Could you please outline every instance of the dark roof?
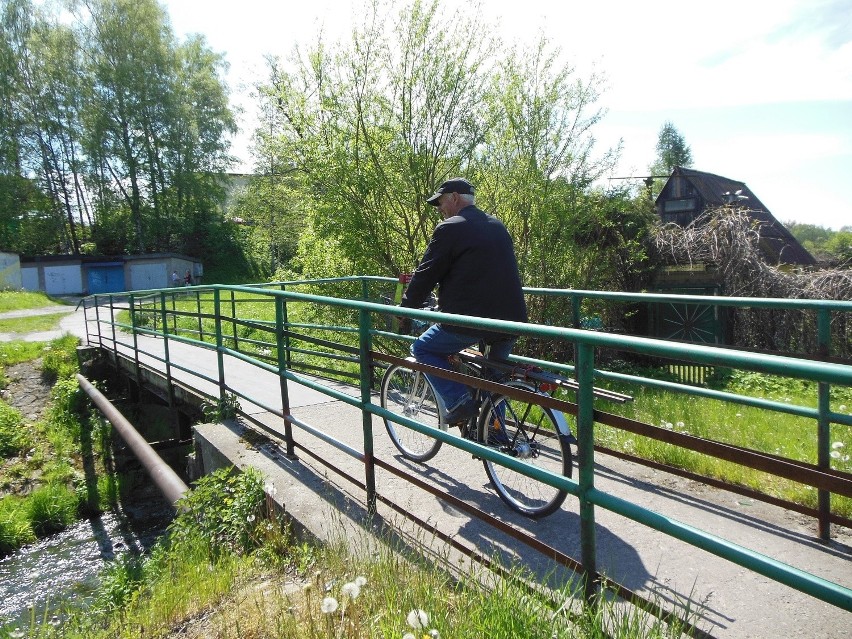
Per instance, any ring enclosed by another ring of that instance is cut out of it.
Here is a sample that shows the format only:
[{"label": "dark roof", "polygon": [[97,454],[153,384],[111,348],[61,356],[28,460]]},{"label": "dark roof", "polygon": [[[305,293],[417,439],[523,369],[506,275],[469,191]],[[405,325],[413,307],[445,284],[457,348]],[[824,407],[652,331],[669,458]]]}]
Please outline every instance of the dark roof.
[{"label": "dark roof", "polygon": [[669,182],[678,178],[687,180],[696,190],[703,202],[697,215],[709,208],[715,208],[731,204],[731,194],[740,194],[738,199],[752,218],[760,223],[760,247],[769,261],[780,264],[815,265],[816,260],[774,216],[744,182],[717,175],[688,168],[675,167],[655,203],[659,212],[662,201],[667,200]]}]

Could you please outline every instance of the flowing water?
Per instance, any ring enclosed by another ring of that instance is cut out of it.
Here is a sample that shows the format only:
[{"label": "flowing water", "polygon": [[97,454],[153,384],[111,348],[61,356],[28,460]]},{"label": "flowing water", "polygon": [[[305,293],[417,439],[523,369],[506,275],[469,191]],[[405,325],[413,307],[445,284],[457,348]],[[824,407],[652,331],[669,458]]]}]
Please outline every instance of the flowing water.
[{"label": "flowing water", "polygon": [[59,610],[65,607],[85,607],[98,583],[98,572],[109,562],[126,553],[144,554],[162,534],[174,513],[164,504],[158,508],[145,510],[141,515],[129,516],[113,513],[107,513],[90,520],[83,520],[61,532],[24,548],[0,561],[0,637],[4,627],[10,636],[25,636],[23,629],[28,628],[32,619],[57,623],[62,619]]}]

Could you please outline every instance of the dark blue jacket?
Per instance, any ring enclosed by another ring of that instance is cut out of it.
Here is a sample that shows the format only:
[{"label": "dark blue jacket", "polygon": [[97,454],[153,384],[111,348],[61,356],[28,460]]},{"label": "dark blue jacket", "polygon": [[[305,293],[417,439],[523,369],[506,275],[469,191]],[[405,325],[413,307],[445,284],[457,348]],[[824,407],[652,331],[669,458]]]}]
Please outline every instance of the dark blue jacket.
[{"label": "dark blue jacket", "polygon": [[[423,258],[414,273],[401,302],[401,307],[420,308],[437,285],[439,311],[488,318],[527,322],[527,313],[516,258],[511,237],[501,221],[470,205],[436,226]],[[490,338],[496,335],[470,328],[448,325],[445,329],[460,333]]]}]

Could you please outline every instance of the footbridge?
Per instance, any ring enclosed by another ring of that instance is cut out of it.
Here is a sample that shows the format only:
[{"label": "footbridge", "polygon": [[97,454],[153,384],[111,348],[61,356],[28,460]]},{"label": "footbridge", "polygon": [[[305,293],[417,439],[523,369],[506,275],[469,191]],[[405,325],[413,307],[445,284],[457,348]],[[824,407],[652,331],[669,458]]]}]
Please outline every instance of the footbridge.
[{"label": "footbridge", "polygon": [[[603,588],[661,618],[688,616],[696,636],[730,637],[789,636],[846,637],[852,617],[852,463],[852,406],[842,403],[852,387],[852,303],[527,289],[532,311],[563,309],[565,326],[523,324],[393,307],[400,290],[396,280],[376,276],[244,286],[202,286],[91,296],[81,301],[82,335],[91,356],[139,391],[151,393],[183,414],[228,417],[190,428],[190,417],[179,422],[174,438],[196,441],[196,466],[204,473],[224,464],[257,467],[266,475],[278,501],[298,526],[322,539],[340,535],[359,540],[380,522],[409,544],[441,561],[451,557],[496,569],[521,563],[545,582],[576,579],[580,596],[590,597]],[[457,429],[439,430],[383,408],[376,395],[384,368],[404,361],[411,338],[397,334],[395,316],[510,332],[522,336],[512,365],[540,368],[575,380],[540,402],[566,415],[577,439],[575,468],[571,478],[532,468],[520,460],[460,437]],[[490,487],[480,459],[489,459],[570,493],[560,511],[535,521],[510,511]],[[794,322],[802,353],[740,350],[721,346],[714,326],[737,313],[753,313],[767,321]],[[441,453],[425,464],[407,461],[394,448],[383,425],[386,419],[443,441]],[[670,340],[609,330],[607,318],[627,314],[682,318]],[[767,397],[708,383],[733,371],[742,379],[759,372],[765,390],[776,380],[797,380],[803,390],[796,398]],[[605,388],[634,397],[626,406],[606,401]]]}]

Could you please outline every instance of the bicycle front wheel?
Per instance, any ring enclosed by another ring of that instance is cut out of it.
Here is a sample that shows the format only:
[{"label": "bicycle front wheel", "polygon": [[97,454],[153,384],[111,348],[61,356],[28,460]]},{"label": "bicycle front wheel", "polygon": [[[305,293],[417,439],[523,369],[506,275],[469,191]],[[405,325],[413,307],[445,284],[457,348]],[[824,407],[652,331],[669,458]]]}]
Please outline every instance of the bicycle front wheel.
[{"label": "bicycle front wheel", "polygon": [[[567,438],[560,436],[552,409],[499,395],[485,405],[481,413],[478,424],[479,441],[501,452],[520,459],[533,466],[568,477],[572,476],[572,452]],[[484,463],[487,474],[497,493],[510,508],[531,518],[539,518],[553,513],[561,506],[567,496],[567,492],[486,459]]]},{"label": "bicycle front wheel", "polygon": [[[434,428],[441,428],[441,419],[434,389],[424,374],[404,367],[395,365],[388,368],[383,377],[381,387],[381,404],[383,408]],[[387,431],[397,449],[408,459],[419,462],[427,461],[436,455],[443,443],[439,440],[385,418],[384,420]]]}]

